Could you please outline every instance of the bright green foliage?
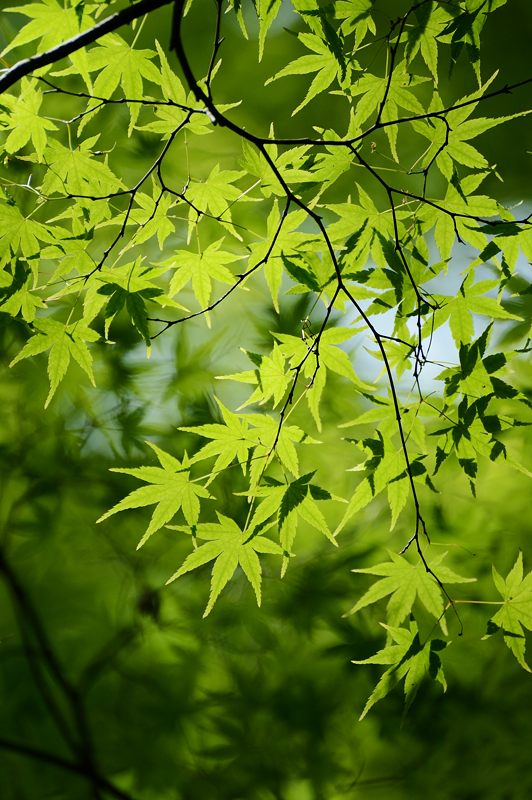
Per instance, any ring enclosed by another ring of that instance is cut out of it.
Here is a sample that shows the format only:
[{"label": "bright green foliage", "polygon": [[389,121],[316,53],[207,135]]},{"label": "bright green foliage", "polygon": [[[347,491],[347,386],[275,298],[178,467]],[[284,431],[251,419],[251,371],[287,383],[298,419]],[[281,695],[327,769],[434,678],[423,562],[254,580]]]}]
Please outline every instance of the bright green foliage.
[{"label": "bright green foliage", "polygon": [[182,462],[162,450],[150,442],[149,444],[156,454],[161,467],[143,467],[132,469],[117,468],[112,471],[125,473],[144,481],[148,484],[132,492],[97,521],[102,522],[110,516],[123,510],[156,505],[149,526],[138,544],[138,548],[142,547],[153,533],[159,530],[181,510],[188,524],[193,527],[198,521],[200,509],[200,498],[210,498],[207,488],[190,480],[190,466],[186,453]]},{"label": "bright green foliage", "polygon": [[[279,545],[264,536],[250,534],[248,530],[243,532],[233,520],[218,513],[219,523],[202,523],[193,526],[194,539],[207,540],[205,544],[200,545],[188,556],[183,564],[166,583],[170,583],[182,575],[215,559],[215,563],[212,570],[210,594],[204,617],[210,613],[220,593],[233,576],[237,566],[241,567],[255,594],[258,606],[261,602],[261,566],[257,553],[282,555],[283,551]],[[179,530],[175,526],[167,526]]]},{"label": "bright green foliage", "polygon": [[500,630],[504,637],[505,642],[521,666],[528,671],[531,671],[525,659],[525,634],[523,629],[532,630],[532,572],[523,577],[523,560],[522,553],[520,553],[515,564],[504,580],[493,566],[493,579],[497,590],[503,598],[502,608],[488,621],[488,636]]},{"label": "bright green foliage", "polygon": [[205,308],[210,304],[213,280],[229,284],[234,283],[234,277],[226,265],[236,261],[235,254],[221,249],[223,239],[211,244],[202,252],[197,254],[189,253],[179,253],[166,264],[175,270],[169,284],[169,295],[174,296],[181,291],[184,286],[191,282],[194,293],[201,309]]},{"label": "bright green foliage", "polygon": [[389,644],[373,656],[361,661],[352,661],[357,664],[369,664],[390,665],[380,679],[368,700],[360,717],[362,720],[374,704],[385,697],[400,681],[404,679],[405,706],[407,710],[414,698],[423,679],[429,676],[440,683],[445,691],[447,687],[439,654],[448,645],[445,641],[438,639],[431,639],[425,643],[421,642],[416,623],[411,621],[408,628],[384,625],[393,644]]},{"label": "bright green foliage", "polygon": [[42,92],[36,88],[36,82],[25,79],[21,82],[21,94],[17,97],[8,94],[0,96],[0,103],[8,109],[0,118],[4,128],[12,130],[4,143],[5,149],[8,153],[15,153],[21,150],[30,140],[39,159],[42,159],[47,142],[47,131],[57,130],[57,126],[52,122],[40,117],[38,113],[43,99]]},{"label": "bright green foliage", "polygon": [[331,499],[331,495],[325,490],[310,481],[315,473],[311,472],[291,482],[283,483],[271,477],[265,477],[264,481],[265,485],[256,489],[253,496],[262,498],[260,503],[254,512],[249,523],[249,530],[259,530],[274,514],[284,555],[282,570],[282,576],[286,571],[289,557],[292,553],[299,520],[301,520],[323,534],[332,544],[338,545],[329,528],[326,519],[315,501]]},{"label": "bright green foliage", "polygon": [[329,42],[314,34],[302,33],[298,37],[300,41],[312,54],[303,56],[292,62],[269,80],[273,81],[284,76],[317,73],[311,82],[304,100],[293,110],[292,115],[296,114],[308,104],[313,98],[327,90],[336,79],[341,86],[349,81],[350,73],[344,60],[340,42],[336,39],[337,49],[332,50]]},{"label": "bright green foliage", "polygon": [[[124,510],[156,506],[140,545],[182,513],[195,548],[171,580],[214,560],[207,615],[240,565],[260,603],[261,567],[257,553],[280,554],[282,576],[318,531],[333,549],[371,530],[371,515],[382,497],[391,511],[391,561],[354,570],[379,578],[353,605],[353,614],[387,596],[386,628],[394,642],[367,663],[389,664],[363,714],[403,677],[408,705],[425,674],[442,681],[439,640],[422,640],[416,626],[426,612],[446,633],[445,612],[453,598],[446,586],[468,582],[431,552],[430,496],[439,492],[444,506],[448,470],[457,469],[473,494],[486,466],[502,459],[528,475],[511,430],[530,423],[531,400],[521,385],[522,363],[530,350],[528,285],[522,265],[532,258],[531,218],[519,204],[507,209],[495,182],[504,170],[483,153],[483,140],[501,127],[524,132],[528,78],[511,85],[482,67],[481,30],[507,11],[504,0],[406,3],[390,17],[371,0],[325,3],[312,0],[237,2],[174,1],[171,46],[152,37],[166,27],[139,11],[129,3],[131,29],[114,22],[103,37],[93,25],[116,3],[43,0],[8,9],[16,30],[3,55],[20,55],[19,72],[3,71],[0,80],[0,143],[5,155],[0,174],[0,316],[15,320],[24,339],[10,366],[48,352],[49,391],[43,405],[68,397],[68,367],[75,361],[93,385],[100,372],[100,352],[154,350],[159,358],[175,343],[183,356],[184,327],[210,339],[221,395],[210,419],[184,412],[179,402],[185,359],[177,357],[172,424],[180,437],[176,456],[149,442],[160,464],[114,470],[145,481],[99,519]],[[516,566],[505,583],[495,578],[506,603],[493,619],[523,667],[527,585]],[[85,46],[36,67],[30,58],[81,32],[88,32]],[[253,70],[239,59],[239,84],[230,78],[235,51],[249,53],[255,40]],[[272,316],[267,335],[255,335],[266,304]],[[525,137],[516,133],[510,145],[524,157]],[[217,36],[206,52],[205,15]],[[188,37],[195,23],[203,33],[199,44]],[[162,413],[153,392],[154,430]],[[324,468],[323,453],[333,451],[335,465]],[[225,30],[239,39],[225,52]],[[457,64],[468,76],[454,86]],[[504,107],[512,92],[520,109]],[[256,59],[264,76],[256,83]]]},{"label": "bright green foliage", "polygon": [[[375,575],[381,577],[357,602],[348,613],[353,614],[389,595],[386,615],[390,625],[396,626],[401,624],[412,611],[415,600],[419,599],[429,614],[442,624],[444,631],[444,597],[442,593],[442,586],[435,581],[434,575],[421,564],[412,564],[404,557],[390,552],[391,561],[366,568],[357,568],[352,572]],[[462,577],[440,563],[445,558],[444,554],[431,561],[430,567],[443,584],[467,583],[476,579]]]},{"label": "bright green foliage", "polygon": [[72,358],[76,361],[94,385],[94,377],[92,369],[92,360],[86,343],[98,341],[97,333],[80,322],[63,325],[52,318],[42,318],[35,322],[34,326],[36,333],[13,360],[10,366],[25,358],[49,351],[48,362],[48,374],[50,385],[50,389],[45,402],[46,409],[66,373]]}]

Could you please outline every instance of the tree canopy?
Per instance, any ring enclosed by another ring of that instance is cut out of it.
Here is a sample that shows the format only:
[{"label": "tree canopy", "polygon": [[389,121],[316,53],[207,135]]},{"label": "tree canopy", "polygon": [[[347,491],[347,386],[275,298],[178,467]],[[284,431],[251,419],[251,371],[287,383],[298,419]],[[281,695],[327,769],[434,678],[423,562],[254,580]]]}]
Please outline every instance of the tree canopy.
[{"label": "tree canopy", "polygon": [[[525,268],[532,259],[532,218],[525,174],[530,126],[527,94],[532,77],[503,63],[483,41],[512,15],[507,0],[464,0],[405,2],[282,0],[144,0],[128,4],[106,0],[46,0],[5,8],[0,79],[0,319],[7,358],[1,387],[13,430],[4,451],[17,461],[6,486],[0,569],[18,621],[20,643],[61,750],[51,752],[2,736],[0,749],[47,763],[75,776],[89,797],[150,798],[211,796],[210,771],[173,789],[163,769],[158,780],[144,782],[122,751],[105,764],[105,744],[93,739],[104,717],[93,718],[85,696],[145,628],[122,613],[109,639],[77,660],[66,638],[56,651],[24,580],[40,567],[30,534],[43,513],[59,531],[64,570],[64,598],[77,584],[64,531],[76,525],[76,494],[68,464],[85,476],[79,513],[85,542],[72,541],[72,558],[110,551],[141,579],[135,613],[149,620],[168,666],[173,652],[191,682],[202,636],[244,641],[239,633],[230,636],[232,615],[264,626],[257,647],[268,648],[280,619],[291,616],[291,636],[318,632],[334,655],[337,681],[350,683],[343,668],[365,676],[342,707],[339,696],[323,714],[373,715],[403,691],[405,714],[418,693],[447,689],[446,669],[464,692],[464,659],[476,664],[505,646],[527,673],[526,632],[532,629],[530,551],[514,497],[510,536],[495,496],[526,495],[530,474],[523,445],[530,420],[530,282]],[[251,789],[245,774],[226,797],[345,798],[355,783],[347,754],[331,743],[330,775],[295,770],[304,782],[288,790],[286,773]],[[207,734],[214,758],[231,760],[237,737],[213,732]],[[172,727],[159,706],[150,723],[170,748]],[[31,478],[25,456],[54,465],[45,481]],[[250,704],[251,675],[235,668]],[[111,574],[97,584],[109,604]],[[210,672],[200,691],[210,693],[217,680]],[[193,607],[194,625],[181,627]],[[330,563],[331,596],[324,580]]]}]

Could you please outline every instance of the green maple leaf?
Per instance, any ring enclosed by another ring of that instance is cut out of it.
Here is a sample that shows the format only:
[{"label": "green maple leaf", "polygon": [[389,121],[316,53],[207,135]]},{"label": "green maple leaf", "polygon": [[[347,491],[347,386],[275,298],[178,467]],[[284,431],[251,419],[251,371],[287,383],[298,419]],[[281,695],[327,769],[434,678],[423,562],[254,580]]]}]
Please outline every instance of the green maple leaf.
[{"label": "green maple leaf", "polygon": [[[267,218],[267,230],[265,238],[252,246],[248,266],[248,270],[266,258],[264,273],[275,309],[279,312],[279,292],[284,272],[282,257],[297,254],[300,249],[308,250],[318,246],[318,237],[312,234],[298,230],[306,218],[306,213],[302,211],[295,211],[287,214],[280,228],[281,217],[277,201],[275,201]],[[284,192],[279,185],[276,193]],[[271,182],[271,171],[269,170],[269,178]],[[272,249],[272,240],[274,244]]]},{"label": "green maple leaf", "polygon": [[193,570],[215,559],[212,573],[209,599],[203,617],[209,614],[225,585],[231,580],[238,565],[240,565],[254,591],[259,607],[261,603],[261,566],[257,553],[283,554],[282,547],[263,536],[250,537],[249,531],[242,531],[232,519],[217,513],[219,523],[199,523],[195,529],[195,538],[208,540],[190,554],[179,569],[169,578],[168,583]]},{"label": "green maple leaf", "polygon": [[[494,280],[483,280],[474,282],[474,270],[471,270],[464,280],[458,292],[452,296],[434,295],[439,305],[430,324],[431,329],[439,327],[448,319],[451,332],[457,346],[471,341],[474,333],[473,314],[481,315],[497,320],[512,320],[521,321],[522,317],[508,311],[502,306],[499,298],[485,297],[486,293],[499,288],[499,282]],[[425,330],[429,330],[429,326],[425,325]]]},{"label": "green maple leaf", "polygon": [[184,307],[163,294],[162,290],[154,281],[167,271],[163,267],[143,267],[140,259],[106,270],[102,270],[90,280],[85,299],[85,319],[92,319],[100,312],[107,297],[107,303],[104,314],[105,318],[105,335],[108,336],[110,326],[116,316],[124,307],[129,317],[132,325],[142,337],[147,347],[151,346],[150,333],[148,326],[148,310],[146,304],[153,302],[165,307],[169,306],[175,309],[188,310]]},{"label": "green maple leaf", "polygon": [[332,497],[328,491],[317,485],[310,482],[316,471],[312,471],[291,482],[282,483],[268,476],[264,478],[264,484],[245,495],[262,499],[250,519],[248,527],[249,531],[260,530],[267,521],[275,515],[284,554],[281,572],[281,578],[286,571],[297,531],[298,521],[302,520],[309,524],[325,536],[332,544],[337,545],[324,516],[314,500],[326,500]]},{"label": "green maple leaf", "polygon": [[[248,414],[247,419],[253,426],[249,434],[255,446],[250,471],[250,486],[252,490],[256,487],[266,467],[276,455],[281,465],[292,473],[295,477],[299,477],[299,461],[295,444],[302,441],[305,435],[303,431],[297,426],[283,424],[280,429],[278,421],[269,416],[258,414]],[[306,443],[315,443],[309,436],[305,438]]]},{"label": "green maple leaf", "polygon": [[[399,107],[413,114],[420,114],[425,113],[422,106],[412,89],[430,79],[411,75],[407,67],[406,62],[402,61],[395,66],[389,85],[387,76],[383,77],[369,73],[365,73],[353,83],[350,89],[351,95],[360,97],[355,106],[355,123],[360,127],[379,107],[380,100],[387,91],[386,107],[392,106]],[[391,118],[398,118],[397,113]]]},{"label": "green maple leaf", "polygon": [[200,253],[181,250],[176,255],[162,263],[167,267],[172,267],[175,271],[170,281],[169,290],[169,295],[173,296],[191,281],[194,293],[202,309],[208,308],[211,298],[213,280],[228,284],[234,283],[235,277],[226,265],[234,262],[242,258],[235,254],[221,249],[224,238],[212,243]]},{"label": "green maple leaf", "polygon": [[505,580],[493,566],[493,577],[496,588],[503,598],[503,604],[500,610],[493,616],[488,624],[488,636],[497,630],[501,630],[506,644],[522,667],[528,671],[532,671],[526,661],[525,656],[526,641],[523,629],[532,630],[532,572],[523,577],[523,558],[521,552]]},{"label": "green maple leaf", "polygon": [[275,344],[270,354],[265,356],[246,353],[250,359],[257,363],[259,369],[245,373],[238,373],[221,377],[225,379],[236,380],[240,382],[253,383],[258,386],[255,390],[240,408],[255,404],[262,405],[273,397],[273,407],[277,406],[285,395],[287,388],[293,383],[293,374],[286,371],[286,362],[279,346]]},{"label": "green maple leaf", "polygon": [[408,629],[382,624],[393,643],[386,646],[372,657],[362,660],[353,660],[354,664],[372,664],[391,665],[381,677],[370,696],[360,716],[360,721],[364,718],[375,703],[382,699],[404,678],[405,708],[408,709],[415,697],[421,683],[425,677],[429,676],[436,680],[446,689],[446,683],[438,652],[446,647],[446,642],[436,639],[430,640],[423,645],[420,640],[417,624],[412,620]]},{"label": "green maple leaf", "polygon": [[304,99],[292,113],[292,117],[306,106],[315,96],[325,92],[335,79],[342,85],[350,71],[342,57],[338,58],[341,51],[332,52],[329,43],[313,33],[300,33],[298,37],[300,41],[312,54],[304,55],[293,61],[268,80],[267,84],[282,77],[312,73],[316,73],[311,83]]},{"label": "green maple leaf", "polygon": [[376,34],[376,27],[371,15],[373,8],[373,0],[338,0],[334,5],[335,15],[336,19],[342,20],[341,29],[345,36],[355,31],[355,36],[356,48],[358,48],[366,36],[368,31],[374,35]]},{"label": "green maple leaf", "polygon": [[207,178],[201,182],[192,180],[188,185],[186,195],[193,205],[189,210],[189,231],[191,231],[198,219],[198,214],[195,209],[196,208],[201,212],[209,212],[219,219],[220,223],[237,238],[241,239],[232,225],[231,207],[237,199],[241,201],[245,199],[243,190],[233,184],[247,174],[243,171],[225,170],[220,171],[219,164],[215,164]]},{"label": "green maple leaf", "polygon": [[[161,194],[160,190],[156,185],[154,180],[152,196],[139,191],[135,196],[136,206],[127,220],[127,224],[135,226],[136,230],[131,240],[131,246],[137,246],[149,240],[155,234],[161,251],[168,236],[175,232],[175,225],[170,216],[170,211],[178,205],[169,194]],[[121,224],[122,220],[115,219],[112,224]],[[122,219],[126,219],[125,213]]]},{"label": "green maple leaf", "polygon": [[0,300],[0,310],[5,314],[11,314],[14,318],[20,313],[26,322],[32,322],[35,318],[38,308],[46,308],[46,304],[35,292],[32,288],[29,281],[25,282],[24,286],[11,294],[6,301]]},{"label": "green maple leaf", "polygon": [[[344,250],[348,246],[348,251],[344,256],[345,266],[352,270],[358,270],[365,266],[370,253],[378,266],[384,269],[387,265],[387,259],[382,246],[382,242],[389,242],[393,240],[393,225],[387,213],[378,209],[369,194],[364,191],[362,187],[357,186],[360,204],[346,203],[329,204],[328,208],[340,218],[330,226],[330,235],[333,241],[338,241]],[[378,281],[373,280],[371,285],[381,289],[390,284],[388,278],[383,284],[383,271],[378,269],[372,277]]]},{"label": "green maple leaf", "polygon": [[[336,327],[325,330],[322,334],[316,346],[313,334],[302,328],[302,337],[296,337],[291,335],[274,333],[275,338],[280,342],[280,349],[283,356],[288,359],[291,371],[304,361],[303,370],[303,375],[308,381],[312,380],[312,384],[308,386],[306,394],[308,405],[319,430],[321,426],[321,421],[319,415],[319,405],[322,393],[326,383],[328,370],[346,378],[361,392],[374,392],[374,387],[361,380],[354,370],[352,361],[347,352],[339,346],[353,337],[360,329],[343,327]],[[316,374],[317,362],[315,352],[317,348],[319,357],[319,369]],[[309,357],[309,348],[314,348],[312,353]]]},{"label": "green maple leaf", "polygon": [[13,49],[39,39],[38,52],[43,52],[67,39],[72,37],[79,33],[79,17],[74,7],[66,8],[56,0],[40,0],[40,2],[24,4],[20,7],[11,7],[3,10],[7,12],[22,14],[32,20],[23,27],[4,49],[0,55],[3,56]]},{"label": "green maple leaf", "polygon": [[422,57],[433,77],[436,87],[438,83],[438,44],[436,38],[441,33],[443,24],[449,19],[450,15],[446,9],[434,8],[426,4],[416,9],[417,24],[414,23],[408,34],[407,57],[408,63],[412,62],[419,50]]},{"label": "green maple leaf", "polygon": [[199,498],[210,498],[209,493],[205,487],[190,480],[189,459],[185,456],[182,463],[152,443],[146,442],[156,454],[161,467],[145,466],[138,468],[112,468],[112,471],[127,474],[144,481],[147,485],[133,491],[99,518],[96,522],[102,522],[112,515],[125,510],[153,505],[155,506],[148,528],[137,545],[137,549],[143,546],[150,536],[169,522],[181,508],[189,527],[195,525],[199,519],[200,505]]},{"label": "green maple leaf", "polygon": [[[377,425],[377,437],[354,440],[356,444],[367,456],[363,464],[356,467],[357,471],[363,470],[364,477],[357,486],[335,531],[336,537],[353,516],[364,508],[376,497],[387,488],[393,527],[408,498],[410,490],[404,467],[404,456],[394,443],[395,427],[395,412],[392,406],[386,405],[360,416],[360,419],[345,424],[344,427],[349,427],[356,423]],[[412,462],[411,467],[413,477],[424,474],[426,470],[419,459]],[[413,425],[411,437],[424,446],[422,435]]]},{"label": "green maple leaf", "polygon": [[259,370],[260,387],[258,401],[262,404],[272,397],[274,402],[273,407],[277,406],[283,398],[289,385],[292,383],[292,375],[286,371],[286,363],[279,346],[275,344],[270,356],[267,356],[262,359]]},{"label": "green maple leaf", "polygon": [[[31,19],[20,30],[3,50],[0,56],[4,56],[13,49],[38,40],[36,52],[43,52],[77,35],[81,29],[86,29],[92,25],[92,18],[85,7],[74,8],[75,3],[69,4],[60,3],[56,0],[40,0],[40,2],[22,4],[18,7],[13,7],[2,10],[23,15]],[[83,49],[69,55],[77,74],[81,74],[90,89],[91,85],[87,65],[87,52]]]},{"label": "green maple leaf", "polygon": [[255,7],[259,22],[259,61],[261,61],[263,55],[267,32],[275,20],[281,7],[281,0],[256,0]]},{"label": "green maple leaf", "polygon": [[18,96],[7,94],[0,94],[0,105],[5,105],[10,113],[0,114],[0,121],[3,127],[11,131],[4,144],[5,150],[9,153],[15,153],[20,150],[31,140],[35,150],[38,160],[42,160],[47,142],[47,131],[57,130],[57,126],[49,120],[39,115],[39,111],[42,103],[43,95],[42,91],[36,88],[36,81],[25,78],[21,82],[21,90]]},{"label": "green maple leaf", "polygon": [[36,293],[36,287],[32,285],[30,278],[29,271],[24,269],[20,261],[16,264],[14,275],[10,276],[6,271],[0,272],[0,287],[5,286],[0,289],[0,310],[15,317],[20,313],[25,322],[33,322],[38,308],[46,308],[46,304]]},{"label": "green maple leaf", "polygon": [[[13,255],[21,254],[26,260],[41,252],[42,243],[53,243],[66,232],[56,226],[42,224],[23,215],[17,206],[4,202],[0,203],[0,265],[7,263]],[[5,199],[0,192],[0,200]]]},{"label": "green maple leaf", "polygon": [[[265,478],[265,485],[261,486],[254,492],[254,496],[265,498],[253,515],[248,527],[253,530],[258,527],[274,513],[278,512],[278,523],[280,530],[288,516],[293,510],[303,507],[307,499],[323,500],[332,498],[330,493],[321,487],[310,482],[316,471],[316,469],[291,482],[282,483],[271,477]],[[324,531],[320,516],[320,520],[315,526],[324,533],[335,545],[337,544],[330,533],[326,525]]]},{"label": "green maple leaf", "polygon": [[111,194],[124,188],[123,182],[114,174],[105,161],[100,161],[93,157],[93,151],[101,134],[98,134],[79,142],[74,148],[69,148],[54,140],[49,140],[45,153],[45,161],[49,169],[44,178],[41,189],[45,195],[51,195],[55,193],[101,197]]},{"label": "green maple leaf", "polygon": [[[111,32],[100,39],[100,44],[88,50],[86,55],[88,72],[98,72],[92,92],[96,97],[111,98],[119,85],[124,97],[137,100],[146,96],[143,84],[143,78],[156,85],[161,84],[161,74],[151,60],[157,55],[152,49],[136,49],[117,34]],[[83,119],[80,129],[102,108],[100,100],[89,100],[88,112]],[[129,103],[130,123],[127,134],[130,135],[139,116],[141,104],[137,103]],[[75,74],[76,70],[75,66],[53,74],[62,75]]]},{"label": "green maple leaf", "polygon": [[[401,624],[411,611],[417,597],[428,611],[436,620],[441,620],[442,627],[445,631],[444,608],[444,600],[441,588],[421,563],[412,564],[404,557],[394,553],[390,553],[391,560],[368,568],[359,568],[352,571],[357,573],[375,575],[380,577],[346,614],[353,614],[385,597],[389,597],[387,608],[387,618],[390,625],[395,626]],[[432,561],[430,565],[442,583],[460,583],[473,582],[475,578],[464,578],[441,564],[447,553],[445,553]]]},{"label": "green maple leaf", "polygon": [[130,292],[115,283],[105,283],[98,289],[98,293],[109,298],[105,311],[106,327],[106,335],[111,321],[120,310],[125,307],[133,326],[141,335],[147,347],[151,346],[150,333],[148,328],[147,311],[145,302],[162,294],[162,290],[158,288],[146,288],[137,292]]},{"label": "green maple leaf", "polygon": [[212,468],[209,483],[213,480],[219,472],[223,470],[236,459],[245,473],[249,449],[255,446],[255,442],[248,434],[249,427],[245,416],[232,413],[218,400],[218,404],[225,424],[214,423],[193,427],[181,427],[180,430],[194,433],[212,441],[205,445],[194,455],[194,461],[206,459],[212,457],[217,457]]},{"label": "green maple leaf", "polygon": [[47,408],[59,384],[66,373],[72,357],[88,376],[92,384],[95,385],[94,377],[92,369],[92,359],[86,342],[95,342],[100,338],[98,334],[82,322],[77,322],[66,325],[50,318],[43,318],[34,323],[36,334],[32,336],[15,358],[10,362],[10,368],[21,360],[44,352],[49,350],[48,365],[48,374],[50,385],[49,393],[45,402],[45,408]]}]

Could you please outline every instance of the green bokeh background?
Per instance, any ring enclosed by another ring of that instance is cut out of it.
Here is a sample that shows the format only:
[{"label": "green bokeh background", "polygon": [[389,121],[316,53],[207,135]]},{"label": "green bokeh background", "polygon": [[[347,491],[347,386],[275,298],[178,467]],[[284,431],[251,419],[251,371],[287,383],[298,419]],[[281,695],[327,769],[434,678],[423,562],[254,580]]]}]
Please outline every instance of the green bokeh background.
[{"label": "green bokeh background", "polygon": [[[244,341],[257,350],[272,330],[296,332],[306,308],[292,300],[278,317],[256,286],[244,316],[238,306],[224,305],[208,330],[202,322],[169,332],[155,344],[150,362],[126,326],[114,329],[115,346],[97,345],[97,389],[93,391],[73,368],[47,412],[42,409],[47,392],[44,360],[38,358],[9,370],[7,366],[24,341],[25,329],[0,314],[0,537],[14,574],[41,621],[66,679],[78,687],[99,771],[138,800],[406,800],[527,800],[532,796],[530,680],[497,638],[481,642],[490,608],[462,607],[463,636],[455,619],[448,620],[455,641],[444,655],[449,688],[446,695],[427,684],[405,718],[399,690],[375,708],[362,723],[356,721],[381,668],[353,666],[351,659],[364,659],[381,646],[381,608],[346,618],[342,617],[369,583],[349,570],[386,558],[386,549],[399,550],[404,527],[390,535],[388,514],[378,500],[348,528],[337,551],[311,534],[300,535],[300,551],[282,582],[273,563],[266,561],[262,608],[257,609],[248,584],[237,575],[208,619],[201,620],[208,589],[208,572],[189,575],[166,589],[164,583],[189,549],[176,532],[162,531],[139,554],[134,550],[147,517],[143,512],[124,513],[97,527],[94,521],[135,484],[107,469],[151,462],[147,437],[177,455],[199,443],[177,428],[217,419],[214,391],[233,407],[242,399],[238,391],[214,376],[244,368],[238,346]],[[479,577],[479,586],[459,588],[458,597],[497,595],[489,579],[492,561],[506,573],[521,548],[529,568],[532,564],[529,484],[525,476],[499,463],[482,468],[476,500],[450,465],[445,468],[442,494],[424,498],[434,540],[449,549],[461,571]],[[70,758],[43,696],[69,717],[64,700],[45,668],[41,650],[5,581],[0,581],[0,736]],[[234,117],[251,129],[298,135],[335,115],[334,101],[314,104],[292,122],[289,111],[301,98],[302,84],[289,79],[262,90],[264,79],[296,55],[295,40],[282,29],[293,24],[288,9],[272,33],[263,64],[257,65],[255,40],[242,45],[236,27],[227,21],[219,90],[221,102],[244,98]],[[0,797],[4,800],[83,800],[99,796],[84,777],[0,748]],[[523,78],[532,30],[532,11],[525,0],[512,0],[491,19],[485,34],[484,74],[499,68],[504,82]],[[491,163],[496,161],[506,181],[496,188],[501,199],[531,201],[523,153],[531,125],[521,120],[493,133],[483,149]],[[355,416],[359,407],[333,380],[328,399],[319,474],[334,475],[336,492],[349,496],[349,447],[339,441],[335,423]],[[126,113],[115,109],[105,124],[102,145],[117,144],[122,175],[130,181],[155,154],[153,136],[125,141]],[[206,21],[206,2],[188,19],[186,43],[197,71],[208,62],[212,32]],[[220,157],[238,163],[238,151],[228,132],[201,139],[206,175]],[[156,34],[165,46],[171,12],[163,8],[146,23],[141,36],[146,47]],[[474,88],[468,65],[460,62],[447,85],[454,98]],[[501,115],[523,108],[523,98],[512,95],[486,104],[486,114]],[[246,511],[243,498],[230,499],[239,479],[229,474],[219,494],[233,503],[236,519]],[[21,17],[1,12],[0,35],[8,42]],[[396,3],[381,3],[383,18],[400,14]],[[187,174],[176,151],[175,180]],[[527,435],[513,444],[525,459]],[[524,365],[519,380],[524,390],[531,387]]]}]

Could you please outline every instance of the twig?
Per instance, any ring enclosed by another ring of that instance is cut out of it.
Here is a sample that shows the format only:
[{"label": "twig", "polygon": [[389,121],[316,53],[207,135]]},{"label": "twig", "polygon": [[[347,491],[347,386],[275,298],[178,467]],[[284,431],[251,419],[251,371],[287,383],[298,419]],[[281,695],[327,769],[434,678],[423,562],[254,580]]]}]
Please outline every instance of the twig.
[{"label": "twig", "polygon": [[140,1],[106,18],[92,27],[48,50],[17,62],[0,76],[0,93],[4,92],[19,80],[38,69],[53,64],[66,57],[95,42],[106,34],[111,32],[122,26],[130,23],[136,19],[169,4],[173,0],[140,0]]}]

